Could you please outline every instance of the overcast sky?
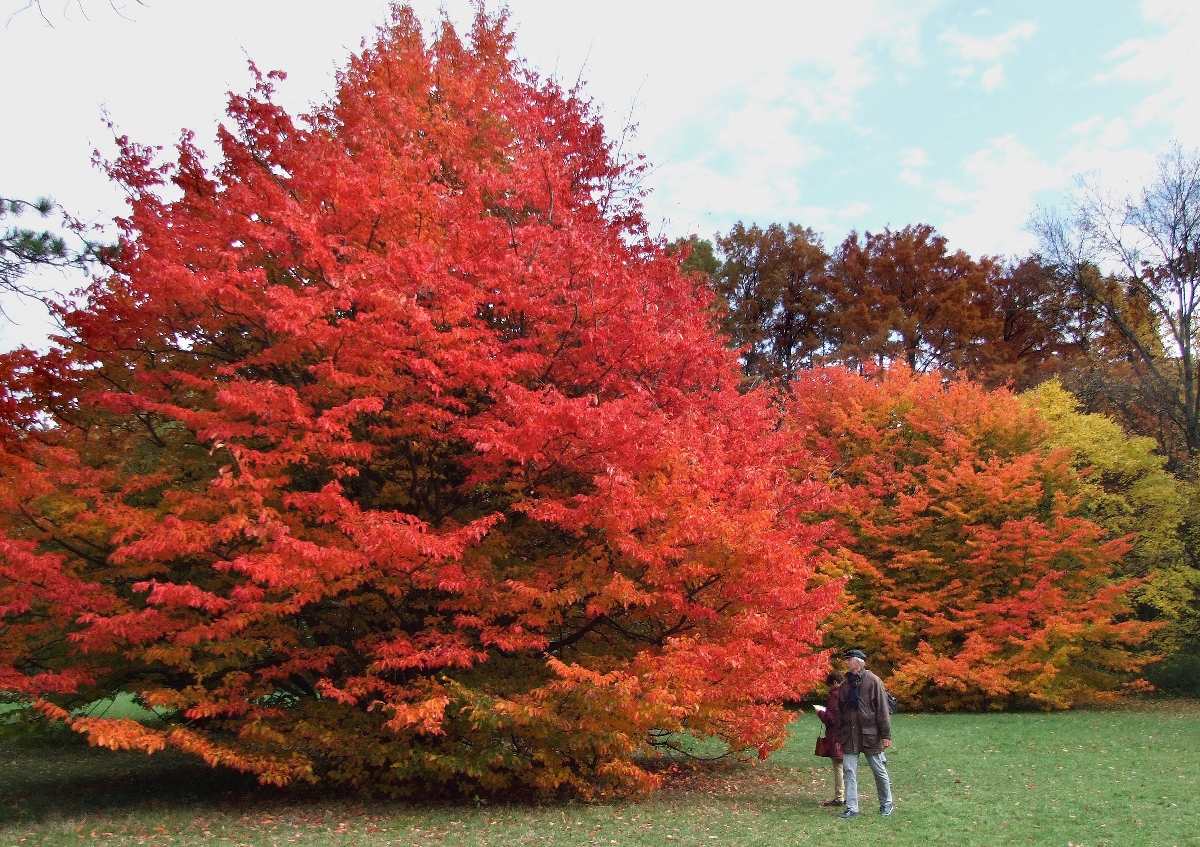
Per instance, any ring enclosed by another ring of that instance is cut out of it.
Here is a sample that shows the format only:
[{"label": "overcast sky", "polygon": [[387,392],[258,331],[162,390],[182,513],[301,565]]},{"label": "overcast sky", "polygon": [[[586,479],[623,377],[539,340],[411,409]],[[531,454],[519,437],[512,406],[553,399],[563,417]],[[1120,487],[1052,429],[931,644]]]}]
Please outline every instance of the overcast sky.
[{"label": "overcast sky", "polygon": [[[1200,147],[1200,3],[1190,0],[1066,0],[992,3],[915,0],[754,2],[509,0],[518,53],[536,70],[571,83],[582,75],[614,134],[631,119],[639,128],[633,143],[654,164],[646,210],[655,230],[665,236],[725,231],[735,222],[795,222],[818,229],[832,245],[850,232],[928,221],[971,254],[1015,255],[1033,246],[1023,227],[1036,205],[1053,204],[1081,173],[1096,170],[1113,186],[1140,185],[1171,141]],[[0,196],[29,198],[49,194],[80,218],[102,222],[123,211],[121,197],[90,164],[93,149],[112,152],[103,112],[138,142],[171,145],[185,126],[210,143],[228,92],[248,89],[247,60],[289,73],[279,100],[298,111],[324,99],[332,87],[334,72],[388,14],[384,0],[146,0],[47,1],[51,27],[33,10],[16,13],[25,0],[0,0],[7,26],[0,31],[5,78],[4,126],[0,136]],[[46,328],[29,309],[4,301],[21,325],[0,324],[0,347],[38,343]],[[430,23],[443,5],[455,21],[468,24],[472,7],[463,0],[420,0],[411,5]]]}]

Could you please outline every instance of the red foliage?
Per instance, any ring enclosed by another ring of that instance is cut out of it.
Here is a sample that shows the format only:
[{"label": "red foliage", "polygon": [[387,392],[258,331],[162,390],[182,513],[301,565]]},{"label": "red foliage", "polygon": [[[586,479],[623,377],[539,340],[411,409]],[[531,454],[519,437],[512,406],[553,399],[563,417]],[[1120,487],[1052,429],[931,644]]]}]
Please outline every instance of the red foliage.
[{"label": "red foliage", "polygon": [[838,486],[844,502],[835,512],[857,539],[848,591],[854,601],[836,616],[830,635],[831,642],[865,646],[897,695],[911,707],[980,709],[1030,704],[1056,708],[1119,689],[1146,659],[1131,650],[1144,639],[1149,627],[1131,619],[1126,592],[1135,583],[1110,580],[1110,568],[1130,547],[1128,539],[1106,539],[1102,527],[1080,516],[1080,478],[1071,466],[1069,451],[1049,449],[1046,429],[1033,412],[1005,390],[989,392],[963,379],[945,383],[939,374],[921,375],[899,366],[862,376],[838,367],[812,371],[796,382],[789,422],[806,447],[825,454],[825,465],[812,476]]},{"label": "red foliage", "polygon": [[[153,750],[169,744],[277,783],[320,777],[381,788],[437,783],[472,791],[518,786],[601,795],[656,783],[634,760],[665,732],[716,734],[738,749],[766,751],[781,744],[788,715],[778,703],[804,693],[823,673],[819,625],[836,605],[840,584],[812,582],[832,529],[804,518],[826,504],[822,485],[791,483],[769,406],[760,394],[738,395],[735,360],[708,328],[708,297],[643,230],[631,168],[618,163],[584,100],[527,74],[511,57],[503,20],[479,15],[466,43],[447,24],[427,47],[410,10],[399,9],[375,46],[350,62],[332,103],[299,122],[272,103],[270,78],[231,102],[220,162],[210,170],[186,135],[170,165],[125,138],[110,172],[132,198],[119,258],[78,307],[62,309],[67,332],[55,352],[6,356],[0,491],[4,533],[0,581],[0,690],[15,692],[104,746]],[[65,709],[123,689],[166,716],[164,727],[72,717]]]}]

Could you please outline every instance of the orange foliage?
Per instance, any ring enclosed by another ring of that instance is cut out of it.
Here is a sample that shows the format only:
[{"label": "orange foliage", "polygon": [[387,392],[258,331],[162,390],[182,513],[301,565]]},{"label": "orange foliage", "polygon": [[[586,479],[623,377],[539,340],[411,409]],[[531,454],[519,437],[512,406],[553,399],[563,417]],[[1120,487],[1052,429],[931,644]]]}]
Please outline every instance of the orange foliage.
[{"label": "orange foliage", "polygon": [[830,642],[864,647],[897,696],[913,708],[980,709],[1034,704],[1056,708],[1118,690],[1146,660],[1132,650],[1147,635],[1148,625],[1132,620],[1125,592],[1135,583],[1110,580],[1110,568],[1130,547],[1128,539],[1106,539],[1102,527],[1079,516],[1079,478],[1071,466],[1069,451],[1049,449],[1043,422],[1005,390],[990,392],[964,380],[945,382],[939,374],[921,375],[901,366],[864,375],[837,368],[812,371],[795,383],[796,398],[789,408],[789,425],[805,447],[825,455],[824,465],[812,476],[837,486],[844,501],[835,512],[856,538],[848,590],[853,602],[835,617]]}]

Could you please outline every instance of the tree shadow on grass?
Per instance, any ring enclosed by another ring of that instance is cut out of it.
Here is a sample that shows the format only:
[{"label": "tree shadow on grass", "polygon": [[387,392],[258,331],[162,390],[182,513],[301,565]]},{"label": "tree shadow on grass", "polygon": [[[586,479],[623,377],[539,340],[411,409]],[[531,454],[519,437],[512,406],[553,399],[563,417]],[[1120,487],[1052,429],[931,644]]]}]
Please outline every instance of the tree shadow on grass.
[{"label": "tree shadow on grass", "polygon": [[230,804],[264,800],[269,795],[280,796],[280,790],[261,787],[253,777],[225,768],[212,768],[200,760],[169,749],[151,755],[89,747],[83,739],[66,732],[46,732],[33,737],[5,740],[0,747],[0,824],[101,813],[112,815],[139,809],[186,804]]},{"label": "tree shadow on grass", "polygon": [[[304,807],[314,803],[367,800],[359,790],[327,783],[280,788],[259,785],[255,777],[226,768],[213,768],[197,758],[170,749],[151,754],[90,747],[80,735],[53,726],[38,733],[0,739],[0,828],[17,823],[100,816],[114,818],[157,811],[172,813],[188,807],[201,814],[205,808],[223,811]],[[663,777],[663,799],[697,793],[716,796],[753,794],[768,801],[779,791],[780,774],[775,767],[760,768],[732,757],[705,758],[714,752],[688,739],[688,754],[665,755],[640,762]],[[406,807],[455,808],[484,803],[535,807],[548,798],[514,789],[482,797],[454,792],[452,787],[427,786],[427,791],[401,801]],[[374,798],[387,806],[386,798]]]}]

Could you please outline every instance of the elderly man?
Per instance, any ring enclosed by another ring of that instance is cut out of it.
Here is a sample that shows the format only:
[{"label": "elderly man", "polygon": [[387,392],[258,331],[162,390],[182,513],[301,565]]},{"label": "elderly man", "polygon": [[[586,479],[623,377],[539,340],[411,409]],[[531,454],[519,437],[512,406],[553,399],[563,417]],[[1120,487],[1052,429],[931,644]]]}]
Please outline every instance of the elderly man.
[{"label": "elderly man", "polygon": [[857,771],[860,753],[864,753],[875,779],[881,815],[891,815],[893,808],[892,798],[884,751],[891,745],[891,728],[886,691],[882,682],[877,676],[865,669],[867,657],[863,651],[855,649],[845,652],[848,672],[839,692],[839,714],[838,737],[843,754],[846,808],[839,818],[851,818],[860,814],[857,781]]}]

